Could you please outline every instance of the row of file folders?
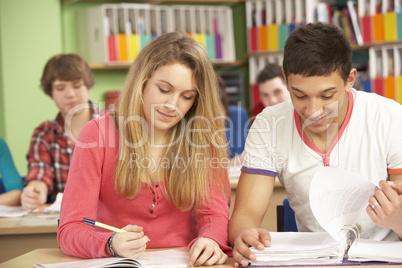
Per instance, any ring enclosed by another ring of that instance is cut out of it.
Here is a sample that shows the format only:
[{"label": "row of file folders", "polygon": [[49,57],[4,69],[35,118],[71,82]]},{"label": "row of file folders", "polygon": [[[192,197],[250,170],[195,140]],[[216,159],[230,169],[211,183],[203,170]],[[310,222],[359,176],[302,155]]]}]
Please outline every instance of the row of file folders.
[{"label": "row of file folders", "polygon": [[[389,45],[387,46],[369,48],[368,74],[363,71],[358,71],[358,76],[363,77],[356,80],[354,87],[358,90],[362,90],[368,92],[372,92],[388,98],[393,99],[402,104],[402,45]],[[283,58],[283,54],[273,54],[269,55],[249,56],[250,95],[251,105],[254,107],[260,100],[257,82],[257,77],[260,71],[265,67],[267,63],[274,63],[282,66]]]},{"label": "row of file folders", "polygon": [[195,39],[204,46],[212,62],[235,62],[235,49],[232,11],[229,6],[210,6],[164,5],[138,4],[123,3],[121,4],[105,4],[78,11],[78,18],[79,48],[80,55],[90,63],[95,64],[101,63],[106,64],[115,64],[131,62],[135,59],[140,50],[152,40],[164,33],[175,31],[182,32]]},{"label": "row of file folders", "polygon": [[248,52],[283,50],[286,41],[290,33],[299,26],[311,22],[318,21],[335,24],[344,30],[353,45],[363,45],[368,43],[385,41],[389,42],[402,40],[402,8],[400,0],[364,0],[346,1],[347,5],[330,5],[328,1],[312,0],[248,0],[246,3],[246,12],[248,39]]},{"label": "row of file folders", "polygon": [[362,80],[362,90],[369,92],[373,92],[386,97],[397,101],[402,104],[402,45],[391,45],[377,48],[373,47],[369,49],[369,78]]}]

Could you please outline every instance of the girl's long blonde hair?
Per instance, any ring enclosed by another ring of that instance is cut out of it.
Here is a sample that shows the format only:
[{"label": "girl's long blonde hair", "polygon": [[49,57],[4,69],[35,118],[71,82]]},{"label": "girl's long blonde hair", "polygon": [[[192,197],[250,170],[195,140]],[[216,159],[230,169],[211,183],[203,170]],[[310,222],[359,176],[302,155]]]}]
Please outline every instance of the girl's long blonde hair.
[{"label": "girl's long blonde hair", "polygon": [[197,91],[197,96],[192,107],[177,125],[169,131],[169,138],[171,145],[164,152],[163,159],[168,159],[168,165],[162,167],[164,175],[165,194],[174,204],[177,208],[182,210],[199,209],[215,190],[225,191],[228,182],[226,169],[224,168],[227,157],[227,151],[225,131],[225,121],[222,115],[222,109],[216,76],[212,65],[204,49],[198,42],[184,34],[175,32],[165,34],[154,40],[141,50],[130,68],[124,89],[121,95],[118,108],[114,116],[119,133],[119,153],[115,173],[115,188],[120,197],[134,198],[143,186],[149,173],[146,168],[137,165],[140,160],[147,157],[146,153],[150,145],[146,139],[148,130],[145,124],[145,119],[143,109],[143,93],[146,83],[158,68],[175,63],[183,64],[192,70],[194,83]]}]

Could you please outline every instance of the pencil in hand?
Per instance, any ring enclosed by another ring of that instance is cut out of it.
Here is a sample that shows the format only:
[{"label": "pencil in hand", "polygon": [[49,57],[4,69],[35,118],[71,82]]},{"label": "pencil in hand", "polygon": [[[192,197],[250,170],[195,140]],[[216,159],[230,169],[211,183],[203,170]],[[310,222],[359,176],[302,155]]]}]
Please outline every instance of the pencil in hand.
[{"label": "pencil in hand", "polygon": [[83,222],[92,226],[95,226],[99,227],[112,231],[119,233],[127,232],[127,231],[105,224],[92,220],[85,218],[83,218]]},{"label": "pencil in hand", "polygon": [[[85,218],[83,218],[83,222],[89,225],[94,226],[100,227],[105,229],[119,233],[127,232],[126,230],[120,229],[109,225],[92,220]],[[150,241],[150,239],[147,240]]]}]

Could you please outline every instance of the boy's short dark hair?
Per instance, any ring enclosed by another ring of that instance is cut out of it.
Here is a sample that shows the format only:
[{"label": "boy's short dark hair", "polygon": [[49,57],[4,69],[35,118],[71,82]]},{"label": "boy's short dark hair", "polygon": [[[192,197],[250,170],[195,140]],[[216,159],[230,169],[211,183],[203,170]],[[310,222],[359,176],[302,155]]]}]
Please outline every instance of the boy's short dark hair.
[{"label": "boy's short dark hair", "polygon": [[290,34],[285,44],[284,53],[283,67],[286,78],[291,74],[297,74],[308,77],[313,76],[326,76],[338,71],[342,79],[346,82],[351,70],[352,66],[351,58],[352,52],[349,40],[341,28],[335,25],[318,22],[304,25],[297,28]]},{"label": "boy's short dark hair", "polygon": [[265,82],[265,81],[273,79],[277,77],[281,78],[284,82],[284,78],[282,72],[282,68],[278,64],[272,63],[267,63],[263,70],[261,70],[257,77],[257,84],[260,84]]},{"label": "boy's short dark hair", "polygon": [[52,92],[52,82],[57,79],[65,81],[73,81],[82,79],[89,90],[94,84],[94,75],[92,71],[85,60],[84,60],[79,56],[75,54],[58,54],[49,59],[44,69],[41,80],[41,86],[43,90],[47,95],[51,96]]}]

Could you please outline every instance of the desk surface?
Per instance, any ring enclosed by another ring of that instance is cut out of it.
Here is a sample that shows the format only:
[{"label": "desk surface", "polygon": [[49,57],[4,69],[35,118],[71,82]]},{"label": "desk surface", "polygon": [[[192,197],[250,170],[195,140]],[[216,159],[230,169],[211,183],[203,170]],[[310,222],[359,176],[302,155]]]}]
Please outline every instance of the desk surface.
[{"label": "desk surface", "polygon": [[5,235],[26,234],[35,234],[56,233],[57,231],[57,221],[53,224],[49,225],[24,226],[20,225],[20,220],[21,222],[22,217],[19,217],[15,218],[0,218],[0,235]]},{"label": "desk surface", "polygon": [[[82,259],[65,255],[60,249],[50,248],[40,248],[42,249],[37,249],[10,260],[1,264],[0,263],[0,268],[19,267],[33,267],[33,265],[43,263],[41,264],[50,263],[56,263],[74,261],[82,260]],[[389,268],[400,267],[399,263],[398,265],[367,265],[345,266],[340,266],[340,267],[373,268]],[[216,265],[212,267],[219,268],[226,268],[233,267],[233,259],[229,257],[229,259],[225,264],[221,265]],[[305,266],[302,268],[316,267],[318,266]],[[288,268],[292,268],[291,266],[285,266]],[[181,248],[179,249],[186,250],[185,248]]]}]

